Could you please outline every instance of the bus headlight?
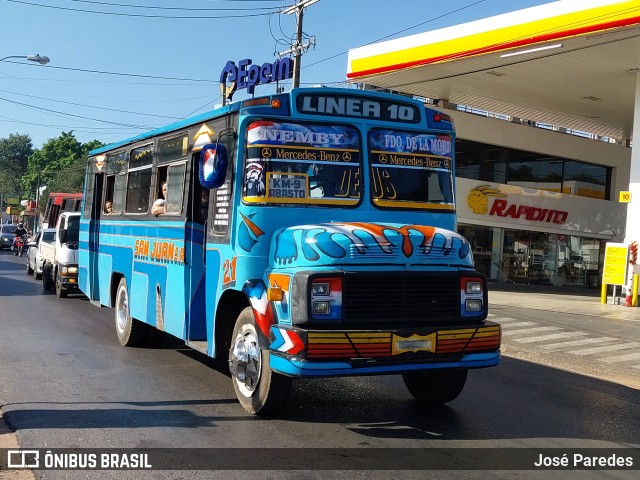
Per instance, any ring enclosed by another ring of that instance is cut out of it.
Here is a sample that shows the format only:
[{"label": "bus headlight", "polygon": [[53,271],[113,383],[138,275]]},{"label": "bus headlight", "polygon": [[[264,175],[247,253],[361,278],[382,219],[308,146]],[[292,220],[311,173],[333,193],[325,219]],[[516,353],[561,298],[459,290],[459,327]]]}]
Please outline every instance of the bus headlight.
[{"label": "bus headlight", "polygon": [[482,300],[480,299],[466,299],[465,304],[465,310],[468,312],[481,312],[482,310]]},{"label": "bus headlight", "polygon": [[321,278],[312,278],[309,289],[310,293],[311,315],[313,319],[322,320],[340,320],[342,315],[342,277],[325,277]]},{"label": "bus headlight", "polygon": [[311,288],[311,292],[312,296],[328,296],[330,293],[330,287],[328,282],[313,282]]},{"label": "bus headlight", "polygon": [[329,314],[331,309],[331,305],[329,301],[318,301],[312,303],[312,312],[314,315],[327,315]]},{"label": "bus headlight", "polygon": [[466,293],[473,294],[481,294],[482,292],[482,282],[480,281],[467,281],[466,284]]}]

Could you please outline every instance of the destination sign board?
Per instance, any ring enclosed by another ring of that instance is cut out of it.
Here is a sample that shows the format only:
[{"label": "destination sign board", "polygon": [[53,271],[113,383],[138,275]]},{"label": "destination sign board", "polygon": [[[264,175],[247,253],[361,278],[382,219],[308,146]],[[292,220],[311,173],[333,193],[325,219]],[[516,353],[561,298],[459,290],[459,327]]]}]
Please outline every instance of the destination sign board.
[{"label": "destination sign board", "polygon": [[296,101],[296,107],[299,113],[337,117],[361,118],[415,124],[419,123],[421,119],[420,109],[416,105],[405,102],[369,96],[342,94],[312,93],[304,93],[297,96]]}]

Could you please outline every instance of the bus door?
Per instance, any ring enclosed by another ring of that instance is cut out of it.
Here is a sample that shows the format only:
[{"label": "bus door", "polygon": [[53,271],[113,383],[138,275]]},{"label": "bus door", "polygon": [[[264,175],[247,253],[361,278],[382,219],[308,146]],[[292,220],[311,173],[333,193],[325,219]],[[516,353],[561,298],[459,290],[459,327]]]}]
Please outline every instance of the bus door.
[{"label": "bus door", "polygon": [[206,343],[207,337],[206,333],[205,308],[206,297],[205,292],[206,285],[205,264],[206,243],[205,232],[207,222],[209,203],[209,191],[202,187],[198,179],[199,153],[194,153],[190,162],[191,166],[189,175],[190,179],[186,185],[190,184],[185,243],[190,247],[190,260],[186,266],[186,284],[188,291],[186,297],[191,300],[187,310],[187,325],[186,340],[190,342],[191,346],[206,353]]},{"label": "bus door", "polygon": [[91,185],[87,185],[87,195],[91,195],[91,206],[89,226],[89,238],[88,242],[89,256],[89,260],[87,264],[87,284],[85,293],[91,301],[100,301],[100,291],[99,270],[98,266],[99,258],[100,232],[100,220],[102,208],[103,185],[104,181],[104,173],[96,173],[88,181],[94,183]]}]

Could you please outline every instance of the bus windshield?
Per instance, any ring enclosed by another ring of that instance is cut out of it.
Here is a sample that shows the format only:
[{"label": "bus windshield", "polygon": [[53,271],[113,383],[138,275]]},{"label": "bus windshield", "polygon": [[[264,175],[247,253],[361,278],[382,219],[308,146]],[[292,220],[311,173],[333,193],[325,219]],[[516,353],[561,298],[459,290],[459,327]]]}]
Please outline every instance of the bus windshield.
[{"label": "bus windshield", "polygon": [[354,127],[339,125],[322,125],[302,123],[287,123],[268,120],[259,120],[247,125],[246,158],[244,167],[243,200],[248,203],[283,203],[313,205],[335,205],[346,206],[359,204],[361,197],[361,145],[359,132]]},{"label": "bus windshield", "polygon": [[369,133],[369,154],[371,165],[371,193],[373,203],[379,207],[455,210],[452,171],[452,140],[449,134],[425,134],[394,130],[372,129]]}]

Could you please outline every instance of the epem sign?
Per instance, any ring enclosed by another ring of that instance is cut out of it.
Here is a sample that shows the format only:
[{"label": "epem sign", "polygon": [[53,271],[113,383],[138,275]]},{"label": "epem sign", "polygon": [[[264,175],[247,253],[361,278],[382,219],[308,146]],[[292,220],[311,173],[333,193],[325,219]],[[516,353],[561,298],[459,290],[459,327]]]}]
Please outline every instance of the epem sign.
[{"label": "epem sign", "polygon": [[246,88],[248,93],[253,94],[255,86],[264,84],[268,84],[276,81],[289,79],[293,77],[293,60],[290,58],[284,58],[271,63],[265,63],[261,65],[253,65],[251,59],[244,59],[239,61],[237,66],[234,61],[228,61],[222,71],[220,77],[220,89],[222,94],[225,99],[231,100],[236,90]]}]

